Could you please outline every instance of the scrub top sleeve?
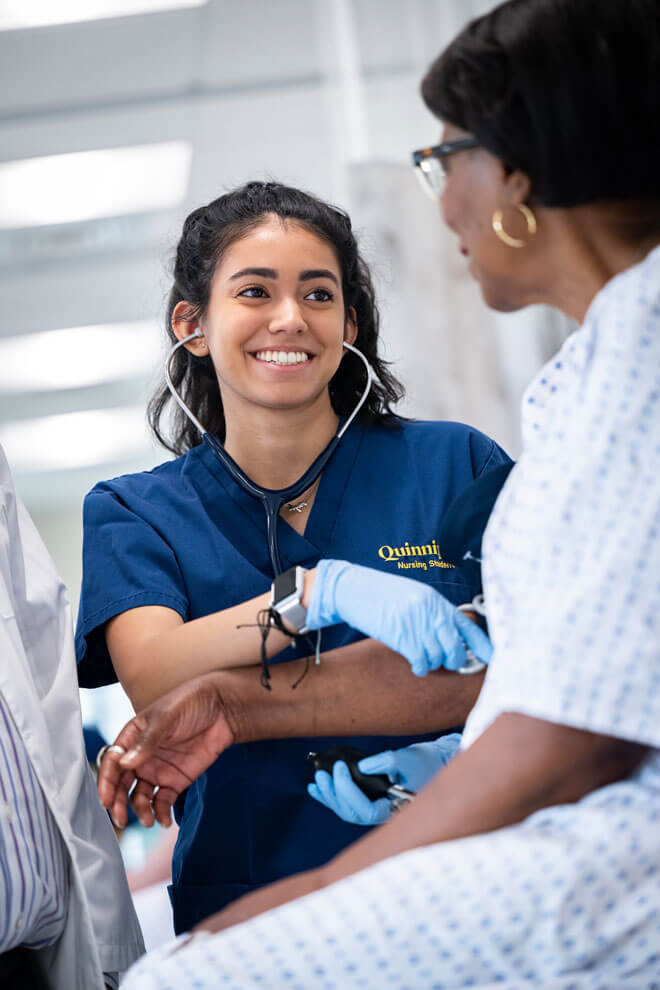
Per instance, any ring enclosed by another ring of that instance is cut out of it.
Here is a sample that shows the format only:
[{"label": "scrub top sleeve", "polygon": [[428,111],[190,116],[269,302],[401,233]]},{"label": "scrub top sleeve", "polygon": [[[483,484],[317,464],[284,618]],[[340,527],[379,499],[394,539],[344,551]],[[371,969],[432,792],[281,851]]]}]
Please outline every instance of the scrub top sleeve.
[{"label": "scrub top sleeve", "polygon": [[189,604],[181,571],[173,549],[159,532],[113,490],[98,485],[85,499],[83,509],[83,573],[76,634],[76,649],[79,682],[82,687],[96,687],[117,682],[105,641],[104,625],[109,619],[130,609],[145,606],[165,606],[178,612],[184,620],[188,618]]}]

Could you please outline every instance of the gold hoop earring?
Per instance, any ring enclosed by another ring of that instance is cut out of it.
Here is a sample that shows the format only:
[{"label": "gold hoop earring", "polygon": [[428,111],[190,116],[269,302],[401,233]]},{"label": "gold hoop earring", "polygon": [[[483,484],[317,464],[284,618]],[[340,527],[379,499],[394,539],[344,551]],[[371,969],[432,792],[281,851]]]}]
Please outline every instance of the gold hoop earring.
[{"label": "gold hoop earring", "polygon": [[[504,230],[503,223],[503,212],[500,208],[494,211],[492,218],[492,227],[497,237],[508,246],[514,248],[522,248],[526,246],[526,241],[522,239],[511,236]],[[535,216],[530,207],[525,204],[520,204],[516,207],[526,220],[528,235],[533,236],[537,230],[537,224]]]}]

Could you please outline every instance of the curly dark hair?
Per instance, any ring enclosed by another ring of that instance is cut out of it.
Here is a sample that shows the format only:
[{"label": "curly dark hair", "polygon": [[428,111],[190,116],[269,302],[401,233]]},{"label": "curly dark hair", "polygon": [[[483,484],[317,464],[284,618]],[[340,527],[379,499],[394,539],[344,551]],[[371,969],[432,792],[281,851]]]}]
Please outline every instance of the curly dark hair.
[{"label": "curly dark hair", "polygon": [[660,187],[660,141],[657,130],[660,117],[660,3],[656,0],[509,0],[468,24],[432,64],[421,84],[423,100],[435,116],[468,132],[509,167],[523,170],[532,180],[532,200],[547,207],[569,207],[601,200],[645,200],[645,213],[658,227]]},{"label": "curly dark hair", "polygon": [[[166,317],[166,332],[173,345],[177,340],[171,325],[174,307],[183,300],[191,305],[184,319],[196,320],[203,317],[209,302],[213,275],[224,253],[230,245],[257,227],[271,214],[299,224],[318,236],[333,248],[340,266],[345,310],[355,309],[357,328],[355,345],[371,364],[376,379],[360,414],[363,421],[376,421],[388,426],[396,426],[399,420],[391,407],[403,397],[403,388],[378,353],[379,333],[379,315],[370,271],[360,254],[350,219],[344,211],[300,190],[273,182],[250,182],[195,210],[186,219],[174,262],[174,283],[169,295]],[[171,377],[178,392],[209,433],[225,438],[225,422],[222,400],[211,357],[194,357],[184,348],[179,348],[171,363]],[[197,430],[177,405],[172,411],[170,436],[166,436],[161,427],[162,418],[172,399],[166,385],[160,385],[148,405],[148,418],[151,429],[161,444],[176,454],[182,454],[201,441]],[[329,383],[329,394],[334,411],[341,416],[350,414],[363,392],[365,377],[362,361],[348,354]]]}]

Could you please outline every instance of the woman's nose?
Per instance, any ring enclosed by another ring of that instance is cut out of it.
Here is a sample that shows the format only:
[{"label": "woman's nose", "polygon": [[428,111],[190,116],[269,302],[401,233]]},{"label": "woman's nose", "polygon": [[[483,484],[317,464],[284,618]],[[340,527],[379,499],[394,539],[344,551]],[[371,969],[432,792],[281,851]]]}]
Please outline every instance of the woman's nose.
[{"label": "woman's nose", "polygon": [[277,333],[285,331],[294,332],[302,332],[308,328],[297,300],[291,298],[287,298],[280,301],[275,311],[272,315],[269,325],[269,331],[273,333]]}]

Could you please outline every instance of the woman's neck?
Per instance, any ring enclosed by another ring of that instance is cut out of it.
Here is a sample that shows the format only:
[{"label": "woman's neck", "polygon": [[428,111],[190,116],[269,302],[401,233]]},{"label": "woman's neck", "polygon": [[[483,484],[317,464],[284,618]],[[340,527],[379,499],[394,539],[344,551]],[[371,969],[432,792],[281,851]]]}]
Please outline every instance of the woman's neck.
[{"label": "woman's neck", "polygon": [[583,322],[587,311],[595,296],[616,275],[641,262],[660,240],[659,236],[650,236],[637,242],[617,236],[616,219],[620,209],[620,204],[592,204],[568,210],[548,211],[549,221],[553,228],[553,250],[545,256],[545,277],[548,289],[543,301],[561,310],[579,323]]},{"label": "woman's neck", "polygon": [[335,435],[339,418],[333,410],[327,392],[311,404],[302,408],[288,410],[260,408],[251,406],[246,409],[225,407],[226,425],[225,449],[251,479],[264,488],[279,489],[291,485],[303,474]]}]

